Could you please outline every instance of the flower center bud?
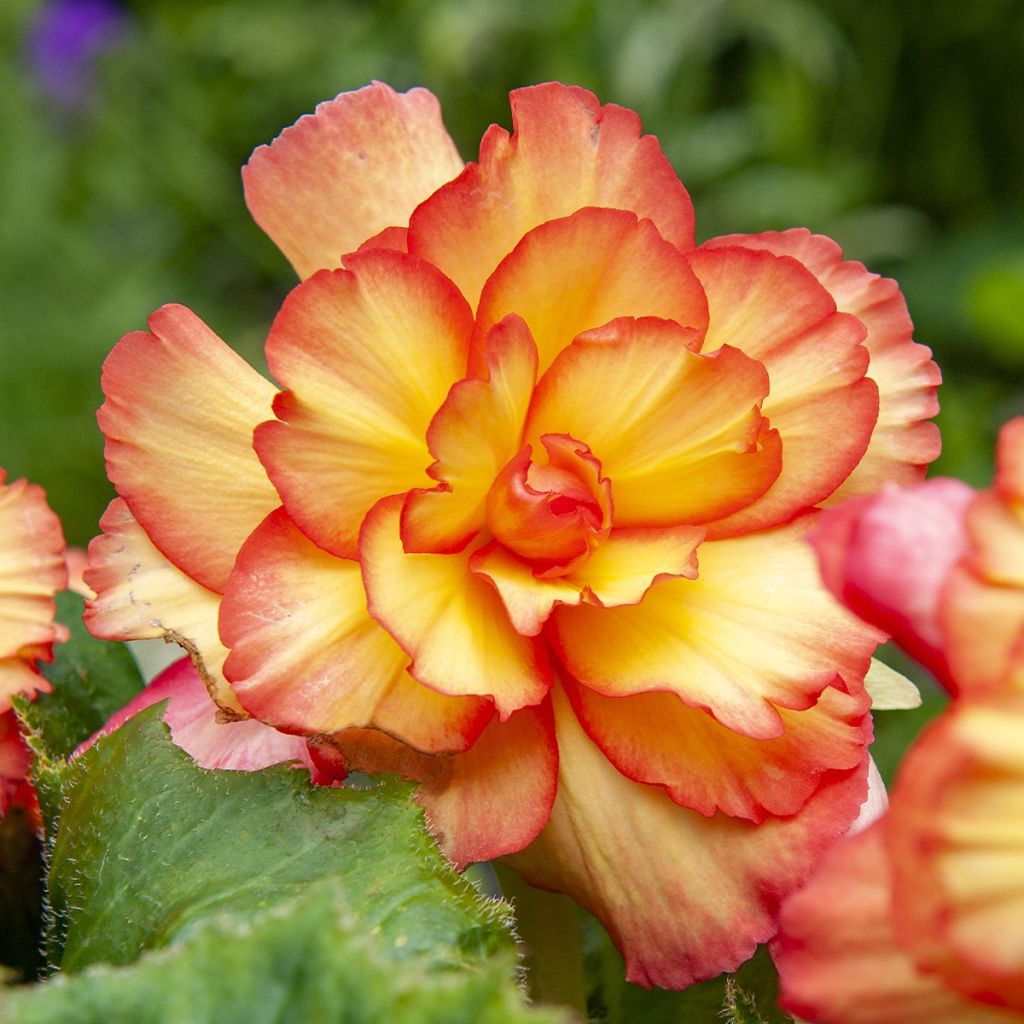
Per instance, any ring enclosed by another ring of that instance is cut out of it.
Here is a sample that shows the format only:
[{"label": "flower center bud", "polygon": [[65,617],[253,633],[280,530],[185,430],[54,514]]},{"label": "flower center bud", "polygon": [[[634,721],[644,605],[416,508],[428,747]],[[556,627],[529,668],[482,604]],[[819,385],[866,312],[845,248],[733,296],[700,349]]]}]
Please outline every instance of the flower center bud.
[{"label": "flower center bud", "polygon": [[600,465],[585,445],[565,435],[548,434],[540,438],[547,455],[547,462],[531,461],[531,447],[527,446],[505,466],[495,479],[487,499],[488,527],[499,542],[516,554],[534,563],[535,573],[552,576],[562,575],[587,556],[609,533],[611,525],[610,482],[600,477]]}]

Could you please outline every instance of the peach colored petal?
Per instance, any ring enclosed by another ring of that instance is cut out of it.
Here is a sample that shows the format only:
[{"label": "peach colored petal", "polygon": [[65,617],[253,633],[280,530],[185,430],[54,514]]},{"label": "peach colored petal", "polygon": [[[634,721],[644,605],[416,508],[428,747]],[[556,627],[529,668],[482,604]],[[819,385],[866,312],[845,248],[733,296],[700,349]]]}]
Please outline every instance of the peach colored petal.
[{"label": "peach colored petal", "polygon": [[778,738],[785,731],[778,709],[801,710],[813,706],[822,690],[839,677],[851,686],[860,686],[880,634],[842,608],[820,584],[814,554],[804,539],[813,515],[772,531],[724,541],[704,542],[698,551],[699,575],[696,580],[672,579],[653,585],[639,605],[602,609],[584,604],[554,609],[552,639],[569,671],[583,684],[609,698],[659,690],[674,693],[689,707],[706,708],[724,725],[744,735],[762,739]]},{"label": "peach colored petal", "polygon": [[284,762],[302,762],[312,771],[313,767],[304,739],[280,732],[256,720],[223,721],[217,706],[210,697],[203,681],[188,658],[183,658],[169,666],[155,678],[131,701],[109,719],[103,728],[75,751],[76,756],[102,736],[107,735],[146,708],[165,700],[169,702],[161,717],[170,729],[172,741],[191,756],[202,768],[224,770],[253,771]]},{"label": "peach colored petal", "polygon": [[749,235],[731,235],[705,242],[707,248],[736,245],[794,257],[812,272],[832,296],[839,311],[856,315],[868,329],[864,344],[870,355],[869,377],[877,383],[879,391],[879,417],[864,457],[833,497],[840,500],[860,494],[870,494],[887,482],[907,485],[922,480],[926,466],[938,456],[941,447],[938,427],[927,421],[938,413],[937,389],[942,376],[927,346],[913,342],[913,326],[897,282],[869,272],[860,262],[843,260],[842,249],[832,240],[801,227],[786,231]]},{"label": "peach colored petal", "polygon": [[878,389],[865,375],[870,357],[861,343],[868,331],[853,315],[837,312],[832,297],[807,269],[790,257],[735,246],[698,249],[689,259],[707,294],[711,316],[703,351],[710,352],[726,343],[761,361],[768,370],[771,390],[761,409],[782,438],[783,470],[773,485],[758,502],[712,527],[712,535],[722,536],[775,525],[829,497],[857,466],[866,451],[878,416]]},{"label": "peach colored petal", "polygon": [[488,370],[482,378],[470,377],[455,384],[427,430],[426,438],[430,451],[437,460],[427,471],[440,484],[435,488],[413,490],[406,498],[400,526],[406,552],[451,552],[460,550],[486,523],[486,498],[498,473],[521,448],[523,427],[536,379],[537,351],[524,321],[511,314],[490,331],[486,357]]},{"label": "peach colored petal", "polygon": [[753,954],[756,944],[773,936],[779,901],[802,882],[821,853],[849,826],[865,796],[866,758],[859,768],[834,774],[796,816],[767,819],[759,825],[722,815],[709,819],[673,803],[660,788],[639,785],[625,778],[609,763],[580,727],[558,686],[552,691],[559,753],[558,791],[549,823],[534,843],[508,860],[531,884],[567,893],[600,919],[626,959],[627,979],[638,984],[679,988],[733,969]]},{"label": "peach colored petal", "polygon": [[784,732],[776,739],[753,739],[728,730],[704,710],[686,706],[673,693],[648,693],[625,697],[605,697],[567,680],[566,687],[581,725],[617,769],[633,781],[661,786],[674,802],[711,818],[716,811],[760,823],[768,814],[784,816],[798,812],[830,769],[850,769],[860,764],[871,737],[870,700],[862,690],[856,696],[828,686],[813,707],[800,711],[780,710]]},{"label": "peach colored petal", "polygon": [[153,544],[122,498],[112,501],[99,523],[103,533],[89,544],[89,565],[83,577],[96,596],[87,602],[84,620],[87,627],[96,637],[118,641],[159,638],[179,644],[190,654],[214,701],[233,717],[246,717],[222,673],[227,651],[221,642],[216,625],[221,595],[205,588],[170,562]]},{"label": "peach colored petal", "polygon": [[220,591],[242,541],[279,500],[252,449],[252,429],[270,414],[274,387],[250,367],[194,314],[182,306],[164,306],[149,317],[149,331],[124,335],[104,362],[102,384],[106,399],[96,418],[106,437],[107,474],[155,545],[180,569],[208,589]]},{"label": "peach colored petal", "polygon": [[1024,1015],[1024,690],[962,700],[928,730],[906,757],[893,792],[888,834],[894,879],[894,910],[897,933],[922,968],[939,972],[951,987],[985,1002],[1008,1006]]},{"label": "peach colored petal", "polygon": [[321,734],[352,728],[376,728],[425,751],[462,751],[472,743],[491,715],[490,703],[481,699],[444,697],[415,682],[406,672],[410,658],[369,615],[358,562],[334,557],[313,545],[280,509],[271,514],[243,546],[225,592],[220,615],[221,634],[230,651],[224,670],[244,708],[256,718],[290,732]]},{"label": "peach colored petal", "polygon": [[955,692],[945,650],[945,637],[940,615],[942,592],[949,574],[968,548],[963,513],[975,494],[971,488],[956,479],[937,478],[906,488],[890,487],[873,496],[853,499],[823,513],[809,538],[818,555],[823,580],[832,593],[857,615],[888,633],[909,654],[934,673],[943,684]]},{"label": "peach colored petal", "polygon": [[1024,502],[1024,417],[1017,417],[1004,424],[999,433],[996,454],[996,488],[1003,497],[1010,502]]},{"label": "peach colored petal", "polygon": [[547,823],[557,790],[558,753],[549,701],[538,706],[521,708],[502,723],[494,718],[469,751],[447,759],[443,772],[423,783],[417,794],[417,801],[425,807],[427,824],[439,844],[459,871],[470,863],[489,860],[521,850],[534,840]]},{"label": "peach colored petal", "polygon": [[622,319],[581,335],[562,351],[538,384],[525,431],[529,441],[546,432],[566,432],[589,446],[612,485],[615,524],[621,527],[693,524],[719,519],[759,498],[780,474],[779,439],[760,415],[759,405],[769,389],[762,364],[727,346],[712,356],[697,354],[686,347],[693,334],[671,322],[647,318],[639,320]]},{"label": "peach colored petal", "polygon": [[9,665],[0,688],[0,713],[9,707],[9,695],[18,692],[32,693],[42,679],[30,670],[36,658],[52,660],[52,645],[67,638],[66,628],[54,622],[54,594],[67,584],[67,572],[64,560],[64,539],[59,520],[49,508],[42,488],[22,480],[5,484],[6,473],[0,468],[0,660],[25,658],[24,666]]},{"label": "peach colored petal", "polygon": [[883,841],[884,820],[858,836],[841,842],[824,856],[807,886],[788,898],[783,905],[779,937],[771,948],[780,975],[782,1007],[808,1022],[819,1021],[831,1024],[1010,1024],[1021,1019],[1017,1015],[973,1003],[947,988],[938,977],[919,971],[894,934],[891,913],[892,881]]},{"label": "peach colored petal", "polygon": [[659,234],[652,223],[626,211],[585,207],[569,217],[548,221],[530,231],[505,257],[487,281],[479,302],[470,366],[482,366],[488,330],[511,312],[524,318],[539,349],[539,373],[543,373],[558,354],[576,335],[621,317],[656,317],[671,320],[695,332],[687,343],[697,348],[708,321],[707,304],[701,287],[684,256]]},{"label": "peach colored petal", "polygon": [[475,551],[470,561],[471,571],[489,579],[500,595],[515,629],[524,636],[537,636],[556,604],[575,605],[585,601],[607,607],[639,603],[652,584],[671,577],[696,578],[697,572],[695,552],[703,536],[701,528],[684,526],[673,528],[631,529],[614,530],[582,563],[566,575],[553,577],[538,575],[532,565],[496,543],[489,544]]},{"label": "peach colored petal", "polygon": [[541,703],[549,687],[550,671],[541,643],[516,633],[494,588],[471,572],[468,565],[473,549],[457,554],[406,554],[402,548],[399,525],[403,497],[397,496],[380,501],[367,517],[360,538],[360,556],[370,612],[412,657],[411,675],[425,685],[447,696],[488,696],[503,721],[519,707]]},{"label": "peach colored petal", "polygon": [[425,438],[428,426],[454,383],[465,376],[467,346],[472,324],[470,311],[452,284],[420,259],[381,248],[349,257],[347,269],[319,273],[292,291],[272,327],[265,350],[272,374],[289,390],[276,399],[273,410],[280,419],[259,426],[254,444],[292,519],[316,544],[341,557],[355,557],[359,526],[377,498],[432,484],[426,471],[432,460]]},{"label": "peach colored petal", "polygon": [[511,92],[513,135],[493,124],[481,140],[479,164],[469,164],[464,172],[416,210],[410,222],[410,250],[425,257],[453,279],[471,304],[476,303],[486,278],[527,232],[547,221],[567,216],[584,207],[607,207],[634,212],[638,218],[649,218],[664,238],[685,251],[693,247],[693,209],[688,195],[653,136],[640,136],[640,119],[632,112],[611,104],[602,107],[594,95],[580,88],[548,83]]},{"label": "peach colored petal", "polygon": [[268,145],[257,148],[242,171],[246,201],[254,219],[284,253],[302,279],[319,269],[337,267],[342,255],[356,249],[366,239],[393,225],[405,225],[417,205],[463,170],[463,162],[443,125],[437,98],[421,87],[399,94],[383,83],[375,83],[318,105],[314,114],[303,116]]}]

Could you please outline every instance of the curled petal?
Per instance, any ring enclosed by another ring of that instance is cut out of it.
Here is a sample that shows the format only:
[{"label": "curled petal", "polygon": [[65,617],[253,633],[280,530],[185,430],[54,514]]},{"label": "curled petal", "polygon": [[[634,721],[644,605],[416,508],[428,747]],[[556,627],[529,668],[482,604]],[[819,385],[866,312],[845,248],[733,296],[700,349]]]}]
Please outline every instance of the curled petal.
[{"label": "curled petal", "polygon": [[760,363],[729,347],[711,356],[696,354],[688,346],[693,334],[667,321],[646,318],[639,320],[622,319],[579,336],[560,354],[538,384],[526,427],[527,440],[555,430],[575,436],[590,447],[612,485],[616,527],[692,524],[719,519],[757,500],[779,475],[781,453],[777,434],[769,429],[758,408],[768,389],[767,375]]},{"label": "curled petal", "polygon": [[581,725],[619,771],[634,781],[662,786],[673,801],[709,817],[717,811],[759,823],[768,814],[785,816],[798,812],[830,769],[851,769],[860,764],[871,737],[869,700],[863,691],[854,696],[829,686],[813,707],[800,711],[780,710],[784,732],[776,739],[754,739],[728,730],[704,710],[688,707],[672,693],[649,693],[610,699],[567,680],[566,686]]},{"label": "curled petal", "polygon": [[994,1008],[980,1006],[951,991],[938,976],[918,970],[894,932],[891,913],[892,881],[883,835],[885,820],[857,836],[841,842],[823,858],[807,886],[788,898],[782,908],[779,936],[771,948],[780,975],[782,1007],[808,1021],[825,1021],[843,1024],[1010,1024],[1020,1018]]},{"label": "curled petal", "polygon": [[885,483],[908,485],[922,480],[926,466],[940,454],[940,440],[937,425],[926,421],[938,413],[937,389],[942,376],[927,346],[913,342],[913,326],[897,282],[871,273],[859,262],[843,260],[842,249],[829,238],[798,228],[782,232],[726,236],[703,243],[707,248],[736,245],[791,256],[800,261],[831,294],[839,311],[853,314],[868,328],[864,344],[870,355],[869,376],[877,383],[879,392],[878,419],[863,459],[834,495],[837,500],[874,492]]},{"label": "curled petal", "polygon": [[894,911],[897,933],[921,968],[940,973],[950,987],[982,1001],[1024,1012],[1024,691],[1012,691],[985,697],[964,699],[931,727],[907,755],[894,788],[887,834],[894,879]]},{"label": "curled petal", "polygon": [[871,497],[855,498],[823,513],[809,538],[819,557],[823,580],[833,594],[857,615],[886,632],[914,658],[930,669],[948,688],[955,689],[948,667],[940,610],[942,591],[949,573],[966,552],[968,543],[963,513],[975,494],[971,488],[957,480],[938,478],[905,489],[889,488]]},{"label": "curled petal", "polygon": [[442,122],[439,105],[432,93],[420,88],[399,94],[383,83],[377,82],[318,105],[314,114],[302,117],[269,145],[257,148],[242,171],[246,200],[253,217],[287,257],[302,279],[322,268],[336,268],[343,254],[355,250],[363,241],[393,225],[406,225],[415,206],[462,171],[463,164]]},{"label": "curled petal", "polygon": [[269,415],[275,389],[232,350],[195,315],[182,306],[164,306],[149,318],[149,331],[126,334],[113,349],[103,366],[102,385],[106,399],[96,418],[106,437],[105,452],[108,476],[152,541],[177,567],[209,590],[221,591],[237,551],[248,534],[280,501],[252,449],[252,429]]},{"label": "curled petal", "polygon": [[424,806],[428,825],[442,849],[460,871],[468,864],[520,851],[536,838],[548,821],[557,790],[558,754],[550,705],[547,700],[539,706],[522,708],[503,722],[493,719],[469,751],[447,759],[442,771],[422,784],[416,798]]},{"label": "curled petal", "polygon": [[89,564],[83,578],[96,595],[87,602],[83,621],[92,634],[100,638],[120,641],[159,638],[181,645],[190,655],[211,696],[221,709],[236,717],[246,717],[222,673],[227,651],[221,641],[216,627],[221,595],[209,590],[178,569],[153,544],[122,498],[113,500],[98,524],[103,532],[89,544]]},{"label": "curled petal", "polygon": [[473,742],[492,713],[487,700],[441,696],[418,683],[407,675],[408,656],[368,614],[359,564],[335,557],[316,547],[293,525],[284,510],[277,510],[255,531],[240,552],[221,607],[220,628],[225,643],[232,648],[224,669],[242,705],[253,716],[292,733],[323,734],[356,728],[375,728],[426,752],[463,750]]},{"label": "curled petal", "polygon": [[407,552],[458,552],[486,523],[486,498],[498,473],[522,446],[523,427],[536,379],[537,353],[528,329],[521,319],[511,314],[490,331],[486,356],[487,372],[483,378],[470,377],[455,384],[427,430],[427,444],[437,460],[427,472],[441,483],[435,488],[410,491],[403,507],[401,523],[403,544]]},{"label": "curled petal", "polygon": [[48,506],[42,489],[21,479],[5,485],[6,474],[0,469],[0,655],[0,713],[9,708],[9,697],[18,692],[31,693],[38,689],[48,690],[48,684],[32,669],[36,658],[52,660],[52,645],[67,638],[66,628],[54,622],[54,594],[66,585],[68,576],[64,558],[64,539],[59,520]]},{"label": "curled petal", "polygon": [[346,269],[319,273],[292,291],[272,327],[265,350],[272,373],[289,390],[275,400],[274,411],[280,419],[259,426],[254,444],[292,519],[314,543],[343,558],[356,556],[358,529],[367,511],[379,497],[431,484],[426,471],[432,460],[425,438],[427,428],[453,383],[465,376],[467,346],[472,324],[470,311],[451,283],[421,260],[391,250],[370,250],[349,258]]},{"label": "curled petal", "polygon": [[456,282],[470,303],[475,305],[484,283],[502,258],[535,226],[591,206],[633,211],[638,218],[649,218],[664,238],[684,251],[693,247],[693,209],[688,195],[654,137],[640,135],[640,119],[632,112],[611,104],[602,107],[594,95],[581,88],[549,83],[514,91],[510,97],[514,130],[512,135],[495,125],[483,136],[478,164],[469,164],[464,172],[417,209],[410,222],[410,250],[425,257]]},{"label": "curled petal", "polygon": [[550,671],[541,643],[516,633],[494,588],[469,570],[470,549],[457,554],[406,554],[402,547],[399,523],[403,499],[400,495],[380,501],[368,515],[361,534],[360,555],[370,612],[414,659],[410,671],[414,678],[437,692],[451,696],[485,696],[492,701],[502,721],[520,707],[541,703],[549,687]]},{"label": "curled petal", "polygon": [[860,685],[881,635],[843,609],[820,585],[815,559],[804,538],[813,516],[774,530],[725,541],[704,542],[698,551],[699,575],[696,580],[672,579],[653,585],[639,605],[610,608],[587,606],[555,608],[552,637],[565,665],[580,683],[609,698],[659,690],[674,693],[689,707],[706,708],[724,725],[744,735],[765,740],[781,736],[785,730],[778,709],[801,710],[813,706],[824,689],[839,677],[851,687]]},{"label": "curled petal", "polygon": [[502,261],[487,281],[479,302],[470,366],[482,366],[488,329],[512,312],[525,319],[539,350],[539,372],[543,372],[576,335],[621,317],[657,317],[673,321],[694,331],[690,344],[697,348],[708,321],[707,300],[685,257],[659,234],[652,223],[623,210],[585,208],[568,217],[543,223],[528,233]]},{"label": "curled petal", "polygon": [[282,733],[254,719],[223,722],[200,677],[189,660],[184,657],[163,671],[128,704],[109,719],[100,732],[78,748],[76,755],[147,707],[168,699],[162,720],[169,726],[173,742],[188,753],[200,766],[211,769],[253,771],[284,762],[300,762],[314,770],[304,739]]},{"label": "curled petal", "polygon": [[[533,844],[508,860],[531,884],[567,893],[600,918],[626,959],[627,979],[641,985],[679,988],[734,968],[753,954],[756,945],[773,936],[779,901],[803,881],[822,852],[849,826],[864,798],[866,758],[856,770],[835,773],[794,817],[766,819],[758,825],[721,815],[709,819],[675,804],[660,788],[638,785],[618,773],[581,729],[564,694],[556,687],[552,692],[559,753],[558,792],[548,825]],[[643,843],[637,837],[657,837],[655,842]]]},{"label": "curled petal", "polygon": [[769,373],[770,393],[761,408],[782,438],[783,468],[777,480],[758,502],[718,523],[712,530],[712,536],[732,535],[777,524],[829,497],[857,466],[867,448],[878,416],[878,388],[866,375],[870,356],[862,344],[868,330],[855,316],[837,312],[834,300],[813,275],[793,258],[735,246],[698,249],[689,259],[708,296],[710,320],[703,351],[708,352],[728,343],[763,363]]}]

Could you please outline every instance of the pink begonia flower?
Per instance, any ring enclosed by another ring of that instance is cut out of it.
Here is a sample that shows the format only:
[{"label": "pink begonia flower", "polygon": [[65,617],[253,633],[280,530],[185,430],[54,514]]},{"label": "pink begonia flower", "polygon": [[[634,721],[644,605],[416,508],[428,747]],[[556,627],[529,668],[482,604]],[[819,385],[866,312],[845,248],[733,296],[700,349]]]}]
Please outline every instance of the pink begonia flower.
[{"label": "pink begonia flower", "polygon": [[50,692],[51,686],[38,670],[38,662],[53,660],[53,645],[67,639],[67,628],[54,621],[55,607],[54,595],[66,585],[68,574],[64,558],[65,542],[59,521],[47,504],[43,489],[19,479],[7,485],[5,471],[0,468],[0,820],[14,803],[25,806],[33,817],[37,814],[34,792],[26,779],[32,759],[22,738],[10,700],[16,695],[34,697],[37,692]]},{"label": "pink begonia flower", "polygon": [[736,966],[775,931],[778,904],[857,816],[866,792],[870,714],[863,679],[880,634],[840,608],[821,584],[805,537],[824,503],[919,479],[938,450],[935,364],[913,336],[899,288],[844,258],[836,243],[801,229],[695,243],[691,200],[653,137],[641,135],[637,116],[579,89],[550,83],[512,93],[513,133],[490,127],[476,163],[462,164],[430,93],[375,84],[322,105],[254,154],[242,174],[250,211],[303,277],[273,323],[265,351],[280,390],[253,371],[189,310],[168,305],[117,344],[103,368],[107,472],[119,491],[91,548],[89,628],[114,639],[165,636],[188,649],[223,717],[252,718],[309,739],[319,765],[400,772],[417,781],[430,828],[456,866],[505,856],[533,884],[566,892],[600,917],[625,955],[630,980],[679,987]]},{"label": "pink begonia flower", "polygon": [[842,1024],[991,1024],[1024,1020],[1024,418],[1008,422],[999,436],[995,487],[975,496],[953,481],[937,480],[826,513],[816,536],[829,584],[872,622],[902,620],[905,646],[935,668],[957,696],[948,710],[922,734],[901,766],[887,816],[862,834],[839,843],[824,859],[805,889],[787,899],[774,952],[781,975],[784,1005],[804,1019]]}]

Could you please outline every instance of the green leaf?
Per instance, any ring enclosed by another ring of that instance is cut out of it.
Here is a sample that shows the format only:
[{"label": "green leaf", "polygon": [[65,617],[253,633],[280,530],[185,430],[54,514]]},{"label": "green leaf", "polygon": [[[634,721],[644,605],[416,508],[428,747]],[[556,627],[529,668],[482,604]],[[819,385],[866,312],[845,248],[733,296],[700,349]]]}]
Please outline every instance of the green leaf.
[{"label": "green leaf", "polygon": [[82,621],[84,600],[70,590],[57,594],[57,619],[70,629],[70,640],[56,647],[54,663],[42,665],[43,674],[54,687],[50,694],[41,694],[33,702],[19,701],[18,714],[33,733],[35,753],[51,759],[67,757],[83,742],[104,725],[108,718],[132,699],[143,688],[143,681],[132,657],[123,644],[95,639],[89,634]]},{"label": "green leaf", "polygon": [[0,824],[0,948],[0,964],[12,970],[17,980],[27,980],[36,977],[43,966],[38,939],[41,923],[41,910],[43,887],[43,872],[40,843],[23,809],[15,806]]},{"label": "green leaf", "polygon": [[134,718],[60,770],[61,805],[58,830],[50,853],[49,899],[52,917],[48,944],[51,962],[70,972],[98,962],[129,964],[144,950],[160,948],[181,939],[211,914],[228,911],[242,919],[292,898],[319,879],[334,878],[346,896],[355,923],[398,957],[424,957],[439,965],[469,964],[513,947],[508,904],[483,898],[469,882],[453,871],[423,827],[421,809],[413,803],[409,785],[396,783],[365,790],[311,786],[307,773],[284,765],[253,773],[203,770],[171,742],[157,705]]},{"label": "green leaf", "polygon": [[394,963],[394,947],[382,949],[367,930],[364,915],[354,914],[340,879],[332,878],[310,885],[300,895],[255,916],[222,913],[207,918],[180,944],[145,955],[131,967],[96,966],[27,990],[0,992],[0,1017],[9,1024],[198,1024],[303,1024],[310,1021],[347,1024],[567,1024],[566,1018],[552,1010],[527,1010],[511,978],[511,958],[504,954],[475,969],[439,969],[429,952]]},{"label": "green leaf", "polygon": [[608,1024],[722,1024],[792,1024],[792,1018],[777,1006],[779,978],[766,947],[762,947],[733,974],[725,974],[679,992],[643,988],[624,981],[624,966],[621,958],[599,923],[589,915],[581,912],[585,967],[588,985],[588,1013],[591,1021]]}]

